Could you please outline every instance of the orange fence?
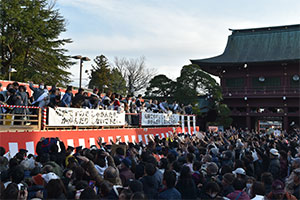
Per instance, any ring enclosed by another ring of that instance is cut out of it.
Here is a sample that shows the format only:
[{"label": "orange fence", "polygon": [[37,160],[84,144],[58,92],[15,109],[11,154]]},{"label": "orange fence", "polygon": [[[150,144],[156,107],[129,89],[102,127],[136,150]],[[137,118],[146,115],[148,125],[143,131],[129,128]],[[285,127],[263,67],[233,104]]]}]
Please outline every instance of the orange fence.
[{"label": "orange fence", "polygon": [[[43,137],[45,138],[58,137],[64,142],[66,146],[70,146],[77,147],[75,146],[90,147],[91,145],[95,145],[98,137],[102,137],[104,142],[109,143],[110,139],[114,141],[118,138],[120,138],[122,142],[138,142],[143,141],[144,143],[148,143],[148,135],[156,136],[157,135],[161,138],[167,138],[173,135],[174,131],[178,133],[184,132],[188,132],[187,128],[183,130],[179,127],[165,127],[161,128],[130,128],[118,129],[88,130],[81,130],[73,131],[75,130],[45,131],[38,131],[16,132],[0,132],[0,146],[3,146],[10,155],[8,156],[13,157],[17,153],[19,149],[27,149],[29,154],[35,154],[35,148],[38,141]],[[191,128],[191,132],[199,131],[199,127],[196,127],[196,129]]]}]

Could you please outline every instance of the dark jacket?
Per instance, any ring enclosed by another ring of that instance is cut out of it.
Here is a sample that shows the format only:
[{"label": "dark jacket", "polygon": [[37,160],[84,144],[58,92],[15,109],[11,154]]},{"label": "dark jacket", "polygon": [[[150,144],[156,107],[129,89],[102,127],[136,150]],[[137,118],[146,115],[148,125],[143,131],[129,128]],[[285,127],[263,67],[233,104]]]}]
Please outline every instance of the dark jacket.
[{"label": "dark jacket", "polygon": [[191,179],[179,179],[178,184],[177,182],[176,188],[181,194],[183,199],[195,199],[197,197],[198,191],[198,190],[193,180]]},{"label": "dark jacket", "polygon": [[157,181],[154,176],[145,176],[139,180],[141,181],[143,185],[143,189],[145,194],[148,200],[149,199],[153,199],[157,198],[158,194],[159,186]]},{"label": "dark jacket", "polygon": [[171,200],[181,199],[181,195],[179,191],[176,188],[172,187],[174,188],[169,188],[159,193],[158,198],[158,199],[162,199]]},{"label": "dark jacket", "polygon": [[273,176],[274,179],[280,175],[280,162],[278,158],[273,158],[270,160],[269,169],[268,167],[268,172],[270,172]]},{"label": "dark jacket", "polygon": [[224,187],[222,191],[222,196],[226,196],[231,193],[235,191],[234,187],[231,185]]},{"label": "dark jacket", "polygon": [[122,183],[123,186],[127,183],[129,179],[134,179],[134,175],[129,168],[125,167],[121,169],[120,172],[120,176]]}]

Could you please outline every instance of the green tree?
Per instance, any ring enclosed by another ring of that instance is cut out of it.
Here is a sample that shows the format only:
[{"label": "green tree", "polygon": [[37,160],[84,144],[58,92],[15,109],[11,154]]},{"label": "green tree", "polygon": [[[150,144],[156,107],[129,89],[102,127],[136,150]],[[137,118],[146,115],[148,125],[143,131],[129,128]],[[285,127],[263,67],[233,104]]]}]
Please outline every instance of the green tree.
[{"label": "green tree", "polygon": [[107,88],[113,92],[114,92],[125,95],[127,91],[125,79],[122,77],[122,73],[116,68],[111,67],[111,66],[108,61],[108,59],[103,55],[99,55],[101,56],[98,56],[94,59],[95,65],[92,65],[92,68],[90,77],[89,88],[94,89],[92,88],[97,88],[101,91],[105,91],[106,89]]},{"label": "green tree", "polygon": [[14,80],[39,82],[43,81],[47,84],[52,84],[59,83],[64,85],[70,82],[69,77],[70,73],[66,71],[72,63],[69,56],[64,55],[68,51],[62,47],[67,43],[73,42],[69,39],[60,39],[59,37],[61,33],[66,31],[65,19],[60,15],[59,10],[54,8],[55,3],[44,0],[0,0],[0,13],[1,17],[0,26],[0,35],[1,41],[0,48],[1,78],[7,79],[9,67],[15,68],[17,72],[13,74]]},{"label": "green tree", "polygon": [[116,68],[113,68],[111,71],[111,80],[108,87],[112,90],[111,91],[124,95],[127,93],[126,81],[125,80],[122,76],[121,72]]},{"label": "green tree", "polygon": [[217,117],[216,121],[217,125],[225,126],[223,127],[225,128],[229,128],[233,120],[230,116],[231,115],[231,111],[230,110],[226,104],[219,104],[217,108]]},{"label": "green tree", "polygon": [[191,65],[186,65],[182,68],[180,77],[177,78],[177,88],[175,94],[175,99],[176,99],[180,102],[187,104],[191,103],[192,104],[196,104],[198,99],[197,95],[210,95],[210,99],[211,98],[215,100],[215,102],[219,102],[222,98],[221,88],[214,78],[213,78],[207,73],[202,70],[199,66],[194,64],[189,64]]},{"label": "green tree", "polygon": [[172,97],[174,93],[176,85],[176,82],[173,81],[166,76],[161,74],[162,75],[158,75],[152,78],[149,83],[149,87],[147,88],[146,95],[150,97],[164,97],[162,98]]},{"label": "green tree", "polygon": [[98,56],[94,59],[95,65],[92,65],[91,74],[89,78],[90,78],[89,84],[88,87],[92,89],[95,88],[101,89],[99,90],[102,91],[107,87],[104,87],[109,85],[110,77],[110,66],[108,60],[104,55],[99,55],[101,56]]}]

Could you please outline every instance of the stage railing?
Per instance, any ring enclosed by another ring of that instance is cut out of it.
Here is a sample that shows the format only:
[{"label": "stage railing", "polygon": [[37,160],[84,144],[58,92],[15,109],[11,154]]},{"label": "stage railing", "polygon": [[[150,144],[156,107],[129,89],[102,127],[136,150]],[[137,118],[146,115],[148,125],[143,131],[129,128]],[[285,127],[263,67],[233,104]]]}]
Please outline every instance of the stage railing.
[{"label": "stage railing", "polygon": [[156,127],[180,126],[184,132],[191,134],[191,126],[195,131],[196,123],[196,115],[190,115],[169,114],[159,113],[119,113],[116,111],[99,110],[89,109],[83,109],[65,108],[59,107],[55,109],[51,108],[43,108],[32,106],[1,105],[0,105],[0,131],[15,130],[26,130],[71,129],[85,129],[124,128],[139,128],[143,127],[147,128]]},{"label": "stage railing", "polygon": [[0,105],[0,131],[5,130],[41,130],[42,126],[42,108],[33,106],[27,106],[7,105]]}]

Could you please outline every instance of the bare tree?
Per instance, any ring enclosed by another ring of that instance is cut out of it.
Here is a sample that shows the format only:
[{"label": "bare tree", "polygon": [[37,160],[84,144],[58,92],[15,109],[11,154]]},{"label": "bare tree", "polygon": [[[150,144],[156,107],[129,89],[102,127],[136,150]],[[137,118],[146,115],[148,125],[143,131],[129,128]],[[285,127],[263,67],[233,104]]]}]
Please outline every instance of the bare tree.
[{"label": "bare tree", "polygon": [[141,92],[146,89],[148,85],[150,80],[156,75],[156,70],[154,69],[147,68],[145,62],[145,57],[141,57],[136,59],[121,58],[115,57],[115,61],[114,62],[115,66],[122,74],[126,82],[126,85],[128,89],[128,93],[132,95],[136,94],[137,92]]}]

